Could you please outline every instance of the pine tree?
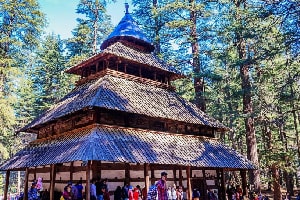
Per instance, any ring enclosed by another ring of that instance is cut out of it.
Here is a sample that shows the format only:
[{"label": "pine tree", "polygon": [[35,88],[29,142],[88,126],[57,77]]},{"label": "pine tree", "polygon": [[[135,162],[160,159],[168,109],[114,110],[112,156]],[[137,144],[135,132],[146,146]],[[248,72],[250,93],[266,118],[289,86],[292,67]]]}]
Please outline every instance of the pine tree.
[{"label": "pine tree", "polygon": [[60,99],[73,87],[73,83],[69,81],[69,77],[65,74],[64,70],[66,69],[66,59],[64,55],[63,42],[58,36],[54,35],[48,35],[42,43],[40,48],[37,52],[37,61],[32,71],[33,86],[35,93],[35,105],[36,111],[40,112],[48,108]]}]

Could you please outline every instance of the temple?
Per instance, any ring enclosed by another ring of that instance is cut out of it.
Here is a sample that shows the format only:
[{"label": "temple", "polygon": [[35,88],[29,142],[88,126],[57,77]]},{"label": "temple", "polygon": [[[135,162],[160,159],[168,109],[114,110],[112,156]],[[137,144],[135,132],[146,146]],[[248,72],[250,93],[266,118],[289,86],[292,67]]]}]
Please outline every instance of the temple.
[{"label": "temple", "polygon": [[111,193],[118,186],[122,186],[126,183],[144,186],[147,190],[151,182],[159,180],[161,171],[166,171],[168,175],[168,183],[184,186],[188,199],[192,199],[191,192],[193,188],[199,188],[204,200],[207,199],[206,192],[210,188],[218,191],[219,199],[225,199],[225,171],[238,171],[242,176],[244,190],[246,186],[245,179],[247,170],[254,170],[256,166],[239,153],[223,144],[215,137],[217,132],[224,132],[229,129],[218,121],[200,110],[196,105],[185,100],[177,94],[170,82],[185,77],[178,70],[159,59],[153,54],[154,47],[132,18],[127,7],[125,15],[101,46],[101,52],[68,69],[68,73],[75,74],[80,77],[74,89],[57,103],[19,131],[24,132],[37,133],[37,139],[31,142],[23,149],[0,166],[0,170],[6,171],[5,199],[7,195],[10,171],[25,171],[24,198],[27,199],[28,184],[39,177],[43,177],[44,187],[49,191],[51,200],[57,199],[56,192],[62,191],[63,186],[69,181],[75,182],[82,180],[86,188],[86,200],[90,199],[89,192],[90,180],[97,177],[108,179],[108,183]]}]

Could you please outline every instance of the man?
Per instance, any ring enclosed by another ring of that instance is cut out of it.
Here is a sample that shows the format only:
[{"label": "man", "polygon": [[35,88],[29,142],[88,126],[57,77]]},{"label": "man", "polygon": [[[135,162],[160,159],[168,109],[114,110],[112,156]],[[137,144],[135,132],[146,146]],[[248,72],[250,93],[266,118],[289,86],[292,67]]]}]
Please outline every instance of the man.
[{"label": "man", "polygon": [[167,181],[166,183],[167,178],[167,174],[166,172],[162,172],[161,174],[161,178],[156,184],[157,191],[158,195],[158,200],[168,200],[167,189]]}]

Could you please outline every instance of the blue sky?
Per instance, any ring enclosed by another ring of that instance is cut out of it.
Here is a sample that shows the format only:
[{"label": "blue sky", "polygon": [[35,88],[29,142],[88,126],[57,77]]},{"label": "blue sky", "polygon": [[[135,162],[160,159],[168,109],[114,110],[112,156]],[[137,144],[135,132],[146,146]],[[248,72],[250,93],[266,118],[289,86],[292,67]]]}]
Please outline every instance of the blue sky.
[{"label": "blue sky", "polygon": [[[72,36],[71,32],[76,26],[76,18],[84,16],[76,14],[76,8],[79,0],[38,0],[40,4],[42,10],[45,14],[48,22],[48,26],[46,30],[47,33],[52,33],[59,34],[63,40]],[[113,24],[116,25],[121,19],[124,15],[125,7],[124,5],[125,1],[123,0],[117,0],[117,2],[109,5],[107,10],[111,17]],[[132,6],[128,9],[132,11]]]}]

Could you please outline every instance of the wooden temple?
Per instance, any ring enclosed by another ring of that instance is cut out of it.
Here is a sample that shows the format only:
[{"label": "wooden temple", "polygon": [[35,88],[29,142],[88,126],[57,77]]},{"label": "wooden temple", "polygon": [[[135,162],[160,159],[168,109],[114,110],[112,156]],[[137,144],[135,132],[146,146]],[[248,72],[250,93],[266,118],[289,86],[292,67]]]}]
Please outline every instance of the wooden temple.
[{"label": "wooden temple", "polygon": [[29,124],[19,131],[24,132],[37,133],[37,139],[31,142],[23,149],[0,166],[0,170],[6,171],[5,200],[7,196],[10,171],[26,171],[24,191],[27,200],[28,184],[39,177],[43,178],[44,188],[49,191],[51,200],[55,199],[55,191],[62,191],[68,181],[76,182],[82,180],[85,186],[86,200],[90,199],[89,193],[90,179],[98,177],[102,179],[107,178],[110,191],[114,191],[117,186],[123,186],[126,181],[134,186],[139,185],[148,189],[151,181],[157,181],[160,177],[160,172],[165,170],[168,174],[168,185],[174,184],[184,186],[189,200],[193,188],[199,188],[203,199],[207,199],[206,192],[210,188],[218,191],[219,199],[225,199],[225,183],[224,172],[228,170],[240,171],[243,179],[243,188],[246,189],[246,171],[257,168],[251,162],[234,150],[224,145],[215,137],[215,133],[229,130],[223,124],[204,113],[193,104],[180,97],[170,82],[185,77],[173,67],[168,65],[152,54],[154,47],[142,32],[126,9],[125,15],[114,30],[101,46],[101,52],[87,59],[67,70],[68,73],[75,74],[80,77],[75,88],[62,99]]}]

